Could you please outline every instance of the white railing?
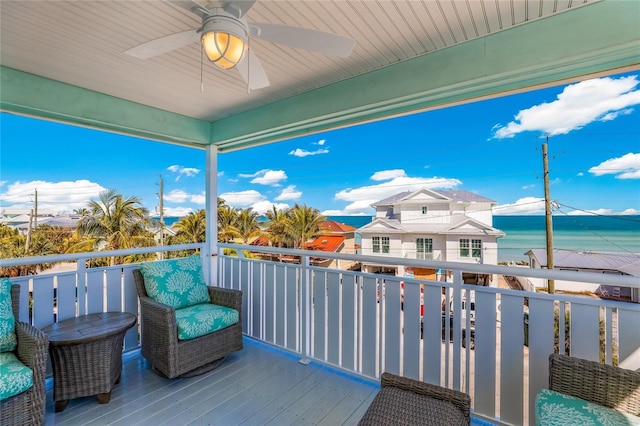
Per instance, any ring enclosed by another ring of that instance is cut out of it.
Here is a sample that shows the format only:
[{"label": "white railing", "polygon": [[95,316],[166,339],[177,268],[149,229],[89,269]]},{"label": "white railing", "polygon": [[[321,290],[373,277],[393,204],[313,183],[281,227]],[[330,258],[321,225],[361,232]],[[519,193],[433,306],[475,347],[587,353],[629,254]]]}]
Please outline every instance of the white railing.
[{"label": "white railing", "polygon": [[[342,369],[376,379],[386,371],[465,391],[471,395],[475,415],[512,424],[527,424],[533,417],[533,400],[538,390],[547,386],[548,356],[555,350],[566,350],[559,342],[571,341],[567,351],[573,356],[612,363],[635,369],[640,368],[640,305],[578,296],[539,293],[462,284],[462,272],[530,277],[633,287],[640,287],[637,277],[473,264],[338,254],[326,254],[331,258],[395,265],[416,266],[450,271],[452,282],[429,281],[314,267],[308,260],[312,252],[220,244],[224,248],[235,249],[239,257],[220,256],[218,285],[242,290],[244,299],[243,328],[248,335]],[[287,254],[301,257],[301,263],[289,264],[245,258],[242,253],[252,251]],[[471,304],[465,304],[466,312],[461,309],[442,310],[443,300],[451,300],[450,307],[463,306],[463,300],[474,300],[475,312],[470,312]],[[461,342],[473,338],[475,348]],[[450,336],[451,343],[444,343],[443,336]],[[567,329],[554,325],[568,323]],[[423,302],[424,316],[420,316]]]},{"label": "white railing", "polygon": [[[47,273],[11,278],[12,283],[21,285],[20,321],[29,323],[38,328],[42,328],[50,324],[80,315],[112,311],[129,312],[139,316],[138,299],[131,271],[138,265],[132,264],[87,268],[86,264],[89,259],[125,256],[183,250],[204,249],[204,244],[186,244],[176,246],[145,248],[123,250],[8,259],[0,259],[0,267],[9,267],[38,264],[52,264],[62,262],[76,262],[76,269],[63,272]],[[133,328],[125,335],[124,350],[136,349],[139,344],[137,328]]]},{"label": "white railing", "polygon": [[[547,386],[548,355],[570,336],[570,355],[613,363],[632,369],[640,369],[640,305],[585,297],[528,292],[463,284],[462,272],[541,278],[638,288],[640,284],[636,277],[435,261],[326,253],[324,257],[354,262],[370,262],[438,269],[447,272],[451,282],[428,281],[311,266],[309,259],[318,252],[260,247],[261,252],[299,256],[300,263],[281,263],[244,257],[245,250],[256,251],[256,247],[219,244],[217,257],[203,254],[205,270],[219,286],[243,290],[243,330],[247,335],[341,369],[374,379],[387,371],[465,391],[471,395],[474,415],[513,424],[527,423],[532,419],[533,399],[538,390]],[[0,267],[76,260],[78,267],[74,271],[15,278],[11,280],[30,290],[21,292],[21,319],[41,328],[55,321],[81,314],[117,310],[138,313],[138,304],[131,271],[136,265],[132,264],[95,268],[84,268],[86,260],[91,258],[199,248],[205,251],[206,245],[177,246],[20,259],[0,259]],[[125,349],[138,347],[137,330],[130,330],[125,341]],[[559,327],[558,338],[554,334],[554,323],[566,321],[569,327]],[[223,255],[223,248],[234,249],[239,256]],[[472,312],[470,303],[463,304],[463,300],[473,300],[476,310]]]}]

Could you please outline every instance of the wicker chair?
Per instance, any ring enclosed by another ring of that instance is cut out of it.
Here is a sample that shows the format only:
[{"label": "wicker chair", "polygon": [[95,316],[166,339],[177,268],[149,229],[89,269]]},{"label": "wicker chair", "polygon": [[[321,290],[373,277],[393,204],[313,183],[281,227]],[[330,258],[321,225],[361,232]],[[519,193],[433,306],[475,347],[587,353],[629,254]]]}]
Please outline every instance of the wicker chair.
[{"label": "wicker chair", "polygon": [[15,354],[20,361],[33,370],[33,386],[26,391],[5,400],[0,401],[0,419],[3,426],[16,425],[44,425],[45,403],[46,390],[45,386],[46,364],[47,359],[48,341],[47,335],[27,323],[19,322],[19,304],[20,286],[13,284],[11,288],[11,295],[13,312],[16,319],[15,330],[17,337],[17,346]]},{"label": "wicker chair", "polygon": [[140,303],[141,343],[141,355],[149,361],[156,372],[168,378],[195,376],[210,371],[218,366],[224,357],[243,348],[242,323],[241,319],[242,291],[225,289],[209,286],[208,289],[211,303],[232,308],[238,311],[240,320],[236,324],[203,336],[187,340],[178,340],[175,310],[171,307],[155,301],[148,297],[141,272],[137,268],[133,272]]},{"label": "wicker chair", "polygon": [[640,371],[633,371],[555,353],[549,356],[549,389],[558,392],[579,398],[632,415],[640,416]]},{"label": "wicker chair", "polygon": [[461,392],[383,372],[381,379],[381,389],[376,396],[360,421],[359,426],[388,425],[436,425],[449,426],[470,424],[470,396]]}]

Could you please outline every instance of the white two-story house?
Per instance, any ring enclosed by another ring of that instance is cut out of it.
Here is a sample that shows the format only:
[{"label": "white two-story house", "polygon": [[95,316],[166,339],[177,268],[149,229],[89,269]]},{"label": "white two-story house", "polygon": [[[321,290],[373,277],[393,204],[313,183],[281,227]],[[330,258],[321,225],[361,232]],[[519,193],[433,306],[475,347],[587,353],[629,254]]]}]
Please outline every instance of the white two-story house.
[{"label": "white two-story house", "polygon": [[[414,192],[403,192],[377,202],[371,206],[377,210],[372,222],[358,229],[361,236],[361,254],[369,256],[384,256],[426,260],[430,259],[437,260],[474,263],[497,264],[497,239],[505,234],[492,226],[493,221],[492,208],[497,202],[464,190],[443,190],[421,189]],[[363,272],[378,273],[443,281],[452,280],[446,271],[434,269],[402,266],[392,267],[382,264],[364,263]],[[463,276],[465,283],[497,286],[497,278],[470,273]]]}]

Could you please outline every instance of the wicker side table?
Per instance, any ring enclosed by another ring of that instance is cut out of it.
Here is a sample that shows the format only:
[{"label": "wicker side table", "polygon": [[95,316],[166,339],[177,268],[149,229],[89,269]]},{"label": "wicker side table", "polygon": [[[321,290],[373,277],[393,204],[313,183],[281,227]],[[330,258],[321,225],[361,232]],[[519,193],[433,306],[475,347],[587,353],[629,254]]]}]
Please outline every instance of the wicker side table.
[{"label": "wicker side table", "polygon": [[55,412],[62,412],[66,407],[69,399],[95,395],[101,404],[109,402],[113,386],[119,382],[122,366],[122,352],[124,335],[136,322],[136,316],[130,313],[110,312],[86,315],[72,318],[47,326],[43,330],[49,337],[49,352],[53,370]]}]

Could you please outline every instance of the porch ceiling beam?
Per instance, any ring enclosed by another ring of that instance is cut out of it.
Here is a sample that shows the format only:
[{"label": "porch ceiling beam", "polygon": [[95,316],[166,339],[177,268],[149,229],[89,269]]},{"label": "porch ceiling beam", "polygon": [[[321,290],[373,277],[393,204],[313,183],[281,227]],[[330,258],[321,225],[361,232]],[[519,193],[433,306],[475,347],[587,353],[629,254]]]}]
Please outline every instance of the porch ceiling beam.
[{"label": "porch ceiling beam", "polygon": [[179,144],[203,147],[209,143],[211,126],[209,122],[192,118],[136,103],[20,71],[12,68],[0,67],[0,111],[20,114],[37,118],[114,132],[144,138]]},{"label": "porch ceiling beam", "polygon": [[606,0],[431,53],[236,115],[212,123],[212,143],[218,144],[220,153],[335,128],[438,107],[573,81],[585,76],[627,71],[640,68],[640,32],[638,25],[640,2]]}]

